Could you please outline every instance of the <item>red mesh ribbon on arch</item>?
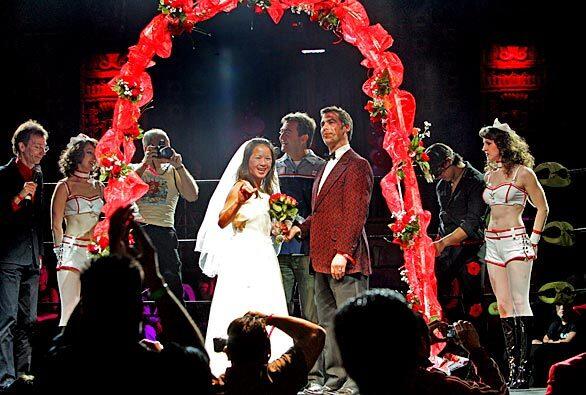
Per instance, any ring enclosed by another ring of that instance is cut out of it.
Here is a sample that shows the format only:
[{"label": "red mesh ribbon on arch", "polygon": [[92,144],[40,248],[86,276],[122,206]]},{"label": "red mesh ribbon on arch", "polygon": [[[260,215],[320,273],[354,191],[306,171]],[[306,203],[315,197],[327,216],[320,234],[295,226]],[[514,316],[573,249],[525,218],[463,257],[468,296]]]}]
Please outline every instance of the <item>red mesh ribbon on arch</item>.
[{"label": "red mesh ribbon on arch", "polygon": [[[381,182],[384,197],[390,210],[400,224],[406,223],[405,216],[418,225],[415,232],[410,233],[408,238],[398,242],[404,253],[406,276],[410,287],[408,298],[414,309],[423,313],[428,320],[441,317],[441,309],[437,301],[434,271],[434,249],[426,231],[430,218],[430,213],[422,209],[420,196],[412,161],[409,152],[409,138],[413,125],[415,110],[415,100],[411,94],[400,89],[403,79],[403,66],[398,56],[388,50],[393,45],[393,37],[379,24],[371,25],[364,6],[356,0],[245,0],[258,12],[266,11],[274,22],[278,23],[287,9],[294,7],[296,12],[304,12],[326,29],[333,31],[338,37],[357,48],[364,57],[361,64],[368,69],[369,77],[363,86],[363,91],[383,107],[383,116],[379,118],[385,132],[383,147],[392,159],[394,166]],[[229,12],[238,6],[239,0],[165,0],[158,6],[161,13],[154,17],[141,33],[137,44],[129,48],[128,61],[112,83],[119,95],[111,130],[104,135],[98,144],[97,151],[102,172],[107,180],[105,212],[108,218],[114,209],[123,204],[133,203],[146,192],[147,186],[127,167],[134,151],[133,139],[140,137],[139,121],[142,107],[154,96],[147,68],[154,65],[153,57],[167,58],[171,55],[173,37],[184,32],[190,32],[197,23],[211,18],[221,12]],[[106,237],[108,220],[96,227],[95,237]]]}]

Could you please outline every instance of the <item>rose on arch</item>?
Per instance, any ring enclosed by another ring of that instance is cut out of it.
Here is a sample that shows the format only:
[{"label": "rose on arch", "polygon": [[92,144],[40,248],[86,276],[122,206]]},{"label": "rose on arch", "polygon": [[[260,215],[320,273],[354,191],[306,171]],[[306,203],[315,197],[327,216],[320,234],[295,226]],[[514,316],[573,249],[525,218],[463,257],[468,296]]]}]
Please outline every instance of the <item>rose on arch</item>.
[{"label": "rose on arch", "polygon": [[319,26],[326,30],[332,30],[337,36],[341,35],[341,31],[340,20],[339,16],[334,11],[337,1],[327,0],[318,3],[314,5],[310,15],[310,20],[313,22],[317,22]]},{"label": "rose on arch", "polygon": [[132,140],[137,139],[142,139],[143,135],[143,130],[136,122],[129,127],[125,129],[118,129],[125,137]]},{"label": "rose on arch", "polygon": [[472,261],[472,262],[467,263],[467,272],[472,276],[476,276],[480,273],[481,269],[481,267],[478,262],[476,262]]},{"label": "rose on arch", "polygon": [[364,108],[369,112],[370,116],[370,122],[374,124],[381,122],[383,118],[387,116],[387,111],[383,100],[376,98],[372,100],[369,100]]},{"label": "rose on arch", "polygon": [[389,52],[384,52],[376,55],[376,59],[367,58],[361,62],[361,65],[370,69],[375,69],[372,77],[367,80],[363,86],[363,91],[368,95],[372,97],[374,96],[372,90],[376,84],[376,78],[383,70],[387,70],[390,84],[393,89],[397,88],[402,84],[404,68],[400,59],[396,54]]},{"label": "rose on arch", "polygon": [[393,242],[400,245],[404,249],[413,245],[415,237],[417,237],[420,230],[420,225],[418,216],[411,210],[407,212],[402,212],[397,214],[393,214],[393,217],[397,220],[388,226],[393,232],[394,239]]},{"label": "rose on arch", "polygon": [[116,154],[112,154],[108,156],[101,157],[99,161],[100,165],[100,174],[99,178],[100,182],[104,182],[110,179],[110,178],[121,179],[123,180],[132,170],[130,166],[119,158]]},{"label": "rose on arch", "polygon": [[195,24],[198,20],[194,7],[193,0],[159,0],[159,11],[169,19],[168,30],[174,36],[180,35],[184,32],[191,32]]},{"label": "rose on arch", "polygon": [[391,88],[390,75],[387,69],[386,69],[377,75],[375,82],[375,87],[373,93],[378,96],[388,96],[391,92]]},{"label": "rose on arch", "polygon": [[121,78],[119,77],[111,82],[111,88],[117,93],[120,98],[129,100],[134,103],[141,101],[143,90],[139,85],[138,80],[131,78]]},{"label": "rose on arch", "polygon": [[[153,96],[153,90],[150,76],[143,68],[135,67],[128,61],[121,69],[119,75],[110,82],[111,87],[118,95],[121,99],[126,99],[135,104],[142,106],[150,101]],[[129,89],[127,91],[123,89]]]},{"label": "rose on arch", "polygon": [[159,4],[158,9],[162,14],[167,15],[182,22],[187,18],[187,13],[193,9],[193,0],[159,0]]},{"label": "rose on arch", "polygon": [[415,161],[424,175],[427,182],[433,182],[433,177],[430,172],[429,157],[425,152],[425,148],[423,143],[423,139],[430,136],[430,131],[431,123],[424,121],[424,130],[422,133],[420,128],[413,128],[410,139],[409,151],[409,155],[413,161]]}]

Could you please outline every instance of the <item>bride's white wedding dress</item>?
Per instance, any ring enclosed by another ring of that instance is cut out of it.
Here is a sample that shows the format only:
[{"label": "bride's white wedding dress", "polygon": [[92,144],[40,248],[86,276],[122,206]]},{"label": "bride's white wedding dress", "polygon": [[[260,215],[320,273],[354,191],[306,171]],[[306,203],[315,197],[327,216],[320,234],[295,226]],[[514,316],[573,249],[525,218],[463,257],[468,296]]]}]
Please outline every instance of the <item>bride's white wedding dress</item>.
[{"label": "bride's white wedding dress", "polygon": [[[269,214],[269,195],[259,192],[258,197],[254,195],[241,206],[235,222],[245,221],[242,230],[234,229],[234,233],[225,243],[225,247],[218,257],[218,278],[211,306],[205,342],[205,346],[210,358],[211,371],[216,376],[222,375],[230,364],[225,353],[216,353],[213,349],[213,338],[218,337],[226,338],[230,322],[250,311],[257,311],[267,314],[288,315],[278,260],[270,235],[271,225]],[[271,343],[271,360],[278,358],[292,346],[292,339],[281,331],[274,329],[270,337]]]}]

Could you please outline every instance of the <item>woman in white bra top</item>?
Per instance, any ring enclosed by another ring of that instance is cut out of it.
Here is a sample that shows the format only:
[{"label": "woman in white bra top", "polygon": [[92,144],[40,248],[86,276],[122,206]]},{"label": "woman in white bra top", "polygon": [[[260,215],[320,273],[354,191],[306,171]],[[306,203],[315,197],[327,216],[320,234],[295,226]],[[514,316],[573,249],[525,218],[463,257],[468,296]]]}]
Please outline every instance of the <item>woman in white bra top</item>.
[{"label": "woman in white bra top", "polygon": [[[104,201],[103,197],[102,186],[98,181],[90,176],[96,165],[95,147],[98,141],[83,134],[71,138],[66,148],[62,153],[59,162],[60,169],[66,178],[58,182],[53,194],[51,212],[54,249],[57,259],[57,275],[61,304],[61,316],[59,326],[65,326],[80,298],[80,275],[89,263],[87,247],[91,240],[93,230],[98,221]],[[65,230],[63,226],[64,221],[66,225]]]},{"label": "woman in white bra top", "polygon": [[[529,292],[532,264],[537,255],[537,245],[549,211],[545,194],[532,169],[534,160],[525,141],[506,124],[501,124],[496,118],[494,124],[481,129],[479,133],[483,140],[483,150],[487,159],[485,179],[487,184],[483,194],[484,201],[490,206],[490,220],[485,235],[487,268],[492,288],[496,297],[504,335],[510,374],[508,383],[511,388],[528,388],[530,344],[528,340],[528,331],[533,314],[529,302]],[[537,209],[536,215],[531,236],[528,236],[521,217],[528,199]]]}]

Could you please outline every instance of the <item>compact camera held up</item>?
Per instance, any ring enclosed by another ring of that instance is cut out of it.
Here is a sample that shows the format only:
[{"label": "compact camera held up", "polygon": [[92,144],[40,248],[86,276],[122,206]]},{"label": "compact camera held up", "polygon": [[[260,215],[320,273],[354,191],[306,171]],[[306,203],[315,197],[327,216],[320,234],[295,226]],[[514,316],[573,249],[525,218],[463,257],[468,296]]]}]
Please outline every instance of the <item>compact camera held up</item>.
[{"label": "compact camera held up", "polygon": [[218,353],[223,352],[227,344],[227,340],[226,338],[216,337],[217,338],[213,338],[213,346],[214,352]]},{"label": "compact camera held up", "polygon": [[446,331],[445,338],[448,340],[458,340],[458,335],[455,329],[453,324],[449,324]]},{"label": "compact camera held up", "polygon": [[170,159],[174,154],[174,153],[173,149],[169,146],[167,146],[164,140],[160,140],[157,147],[157,157],[165,159]]}]

